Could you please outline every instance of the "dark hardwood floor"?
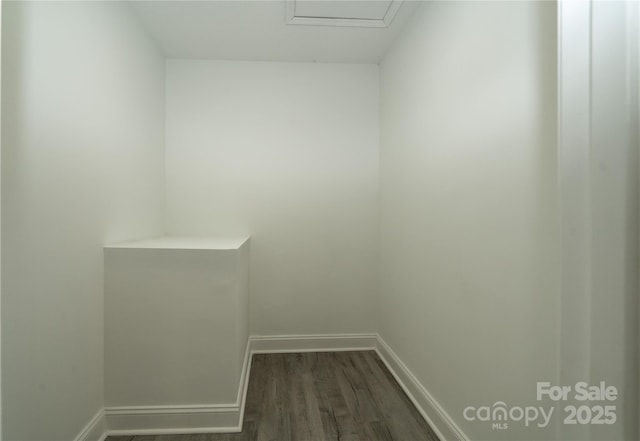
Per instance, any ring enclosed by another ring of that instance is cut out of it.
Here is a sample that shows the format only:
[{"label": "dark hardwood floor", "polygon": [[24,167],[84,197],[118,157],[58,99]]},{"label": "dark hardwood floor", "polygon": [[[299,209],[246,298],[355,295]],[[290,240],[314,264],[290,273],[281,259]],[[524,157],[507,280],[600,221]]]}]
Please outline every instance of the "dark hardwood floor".
[{"label": "dark hardwood floor", "polygon": [[374,351],[301,353],[283,354],[257,354],[253,356],[243,428],[242,433],[228,434],[169,435],[109,437],[106,441],[438,441],[437,437],[418,412]]}]

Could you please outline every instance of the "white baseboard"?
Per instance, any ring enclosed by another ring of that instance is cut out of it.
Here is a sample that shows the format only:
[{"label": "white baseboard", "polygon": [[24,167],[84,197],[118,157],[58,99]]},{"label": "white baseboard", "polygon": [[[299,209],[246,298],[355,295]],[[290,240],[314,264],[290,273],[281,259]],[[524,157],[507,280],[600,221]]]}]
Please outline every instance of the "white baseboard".
[{"label": "white baseboard", "polygon": [[108,407],[100,411],[83,430],[74,441],[103,441],[107,435],[154,435],[200,433],[229,433],[241,431],[243,421],[252,355],[260,353],[312,352],[375,350],[406,394],[442,441],[469,441],[468,437],[378,334],[329,334],[327,335],[295,335],[251,336],[247,344],[238,390],[236,402],[228,404],[161,406]]},{"label": "white baseboard", "polygon": [[324,352],[343,351],[372,350],[376,348],[377,334],[320,334],[318,335],[284,335],[262,336],[251,336],[249,342],[252,353],[276,353],[299,352]]},{"label": "white baseboard", "polygon": [[73,441],[104,441],[107,436],[106,423],[104,409],[100,409],[94,416],[91,420],[76,437]]},{"label": "white baseboard", "polygon": [[250,337],[247,342],[245,352],[238,390],[238,394],[236,398],[236,403],[238,406],[240,412],[238,422],[238,431],[242,430],[246,405],[246,400],[251,368],[252,353],[250,349]]},{"label": "white baseboard", "polygon": [[378,334],[376,351],[396,380],[420,413],[434,431],[442,441],[468,441],[469,437],[464,433],[450,416],[431,395],[428,391],[399,358]]},{"label": "white baseboard", "polygon": [[153,435],[199,433],[239,432],[242,428],[239,424],[241,411],[240,406],[234,405],[173,406],[129,407],[111,407],[105,408],[109,435]]}]

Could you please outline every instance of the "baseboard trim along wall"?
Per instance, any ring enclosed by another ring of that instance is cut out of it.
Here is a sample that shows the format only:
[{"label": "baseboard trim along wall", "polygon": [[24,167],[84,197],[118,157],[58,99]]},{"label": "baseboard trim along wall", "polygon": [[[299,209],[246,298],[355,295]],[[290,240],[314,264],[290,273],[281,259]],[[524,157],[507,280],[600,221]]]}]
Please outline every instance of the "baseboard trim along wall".
[{"label": "baseboard trim along wall", "polygon": [[107,436],[107,430],[106,425],[105,414],[104,409],[100,409],[94,416],[91,420],[76,437],[73,441],[104,441]]},{"label": "baseboard trim along wall", "polygon": [[329,334],[327,335],[297,335],[251,336],[247,344],[236,402],[228,404],[156,406],[107,407],[99,412],[74,441],[103,441],[109,435],[149,435],[240,432],[242,427],[252,355],[262,353],[309,352],[375,350],[406,394],[442,441],[468,441],[469,439],[454,421],[378,334]]},{"label": "baseboard trim along wall", "polygon": [[146,435],[206,433],[239,432],[240,428],[239,422],[241,410],[241,406],[231,405],[217,405],[186,406],[120,407],[105,408],[109,435]]},{"label": "baseboard trim along wall", "polygon": [[326,352],[360,350],[372,350],[376,348],[377,334],[343,334],[323,335],[319,334],[317,335],[285,335],[263,336],[250,336],[249,343],[252,353],[275,353],[298,352]]},{"label": "baseboard trim along wall", "polygon": [[382,338],[378,334],[377,341],[376,351],[391,373],[423,417],[442,441],[468,441],[469,437],[462,431],[452,418],[440,405],[393,351]]}]

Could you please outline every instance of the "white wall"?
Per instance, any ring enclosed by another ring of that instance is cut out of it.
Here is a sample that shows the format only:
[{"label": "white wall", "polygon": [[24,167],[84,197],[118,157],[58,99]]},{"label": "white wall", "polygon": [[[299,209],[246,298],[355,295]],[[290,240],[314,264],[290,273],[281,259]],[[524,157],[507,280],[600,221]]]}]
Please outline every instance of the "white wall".
[{"label": "white wall", "polygon": [[591,382],[606,381],[621,390],[617,403],[619,424],[604,427],[592,426],[592,440],[611,439],[637,440],[638,436],[636,424],[639,413],[636,393],[638,381],[637,374],[638,355],[635,351],[637,338],[638,272],[639,268],[638,253],[638,141],[636,136],[638,123],[637,102],[633,99],[637,94],[637,63],[635,50],[639,37],[636,26],[631,27],[631,18],[636,19],[635,4],[631,2],[602,2],[594,1],[592,5],[591,72],[591,170],[592,254],[591,363],[590,376]]},{"label": "white wall", "polygon": [[[248,340],[248,311],[249,240],[245,238],[225,241],[186,241],[177,238],[173,240],[152,240],[105,247],[105,407],[234,404],[238,396],[238,388]],[[179,427],[173,415],[174,427]]]},{"label": "white wall", "polygon": [[167,232],[175,234],[251,235],[251,318],[253,334],[286,334],[364,332],[375,330],[373,296],[376,289],[376,274],[378,147],[378,67],[374,65],[356,65],[168,60],[167,65]]},{"label": "white wall", "polygon": [[568,384],[586,378],[597,385],[601,380],[618,389],[617,407],[617,422],[613,425],[593,425],[577,431],[575,427],[562,427],[561,439],[601,439],[638,440],[637,355],[638,245],[638,5],[634,2],[566,2],[560,3],[560,57],[562,68],[560,73],[561,151],[561,183],[563,228],[562,357],[561,370],[563,383]]},{"label": "white wall", "polygon": [[[590,362],[590,337],[591,317],[590,292],[591,230],[592,218],[590,210],[590,134],[590,54],[591,40],[590,31],[591,15],[589,2],[562,1],[558,3],[558,109],[559,127],[558,164],[561,242],[561,287],[560,356],[559,363],[561,384],[574,384],[589,378]],[[588,440],[588,427],[583,425],[564,425],[560,419],[557,423],[561,439]]]},{"label": "white wall", "polygon": [[462,412],[466,406],[490,405],[499,400],[511,405],[536,405],[536,380],[557,381],[557,336],[559,299],[556,158],[556,76],[555,3],[546,2],[426,2],[381,65],[381,255],[380,334],[471,439],[552,439],[554,428],[545,431],[515,423],[507,430],[491,430],[491,422],[465,422]]},{"label": "white wall", "polygon": [[164,96],[163,58],[141,32],[125,4],[114,2],[41,2],[3,2],[2,153],[2,383],[4,440],[69,440],[75,437],[103,405],[103,298],[102,243],[162,233],[164,156],[163,147]]},{"label": "white wall", "polygon": [[[0,101],[1,103],[2,89],[1,85],[2,83],[2,55],[2,11],[3,7],[2,4],[2,0],[0,0]],[[1,385],[2,381],[1,368],[1,343],[0,345],[0,441],[2,440],[2,390]],[[1,254],[0,252],[0,306],[1,304]],[[2,138],[1,134],[2,132],[0,123],[0,153],[2,150]],[[2,106],[0,106],[0,122],[2,119]],[[1,203],[0,205],[0,232],[1,230]],[[0,203],[1,201],[1,178],[0,180]],[[1,341],[1,322],[0,324],[0,343]],[[1,232],[0,234],[0,250],[1,248]],[[0,312],[0,323],[1,321],[1,310]],[[0,178],[1,176],[1,166],[0,167]],[[1,165],[1,159],[0,160]]]}]

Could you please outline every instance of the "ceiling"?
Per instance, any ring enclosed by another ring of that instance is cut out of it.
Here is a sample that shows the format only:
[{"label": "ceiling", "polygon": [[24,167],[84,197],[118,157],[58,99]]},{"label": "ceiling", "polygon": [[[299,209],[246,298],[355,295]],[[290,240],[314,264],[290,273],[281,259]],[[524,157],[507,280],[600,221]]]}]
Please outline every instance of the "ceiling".
[{"label": "ceiling", "polygon": [[[260,0],[256,1],[244,0],[211,1],[163,0],[159,1],[134,1],[132,6],[140,21],[168,58],[276,61],[289,61],[363,63],[378,63],[417,6],[414,1],[395,2],[384,0],[358,0],[328,1],[308,0],[295,2]],[[400,6],[389,25],[381,21],[393,14],[387,12]],[[291,11],[295,11],[296,24],[291,19]]]}]

